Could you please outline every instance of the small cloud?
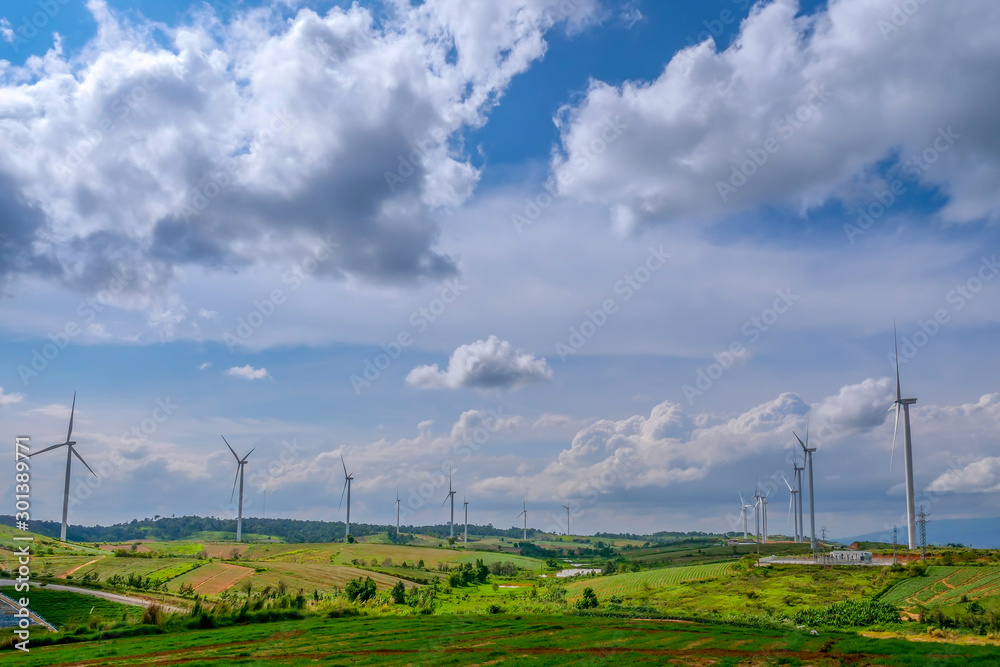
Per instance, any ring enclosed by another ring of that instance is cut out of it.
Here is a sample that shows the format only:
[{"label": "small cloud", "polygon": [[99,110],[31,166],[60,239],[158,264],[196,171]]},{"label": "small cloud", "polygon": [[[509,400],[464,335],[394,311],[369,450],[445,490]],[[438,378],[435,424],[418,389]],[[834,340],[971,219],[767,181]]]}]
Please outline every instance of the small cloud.
[{"label": "small cloud", "polygon": [[553,373],[545,359],[517,350],[508,342],[491,335],[487,340],[481,340],[457,348],[451,355],[447,369],[442,372],[436,364],[414,368],[406,377],[406,383],[422,389],[446,389],[467,388],[486,389],[517,388],[525,385],[551,381]]},{"label": "small cloud", "polygon": [[0,406],[8,406],[19,402],[23,399],[23,395],[18,393],[9,393],[11,394],[4,393],[3,387],[0,387]]},{"label": "small cloud", "polygon": [[108,333],[103,323],[93,323],[88,326],[88,332],[92,335],[98,338],[105,339],[112,338],[112,334]]},{"label": "small cloud", "polygon": [[962,468],[953,468],[943,473],[927,487],[929,491],[939,493],[956,493],[960,494],[981,493],[992,493],[1000,491],[1000,457],[987,457],[971,463]]},{"label": "small cloud", "polygon": [[212,366],[211,362],[204,362],[199,365],[199,370],[203,371]]},{"label": "small cloud", "polygon": [[16,37],[15,33],[11,24],[5,17],[0,20],[0,36],[6,43],[12,43],[15,41]]},{"label": "small cloud", "polygon": [[67,418],[70,416],[71,407],[56,403],[30,409],[27,414],[35,414],[52,417]]},{"label": "small cloud", "polygon": [[199,312],[199,318],[207,320],[218,320],[219,316],[218,312],[202,308]]},{"label": "small cloud", "polygon": [[641,11],[633,5],[622,10],[619,14],[618,19],[624,24],[626,28],[630,28],[645,18]]},{"label": "small cloud", "polygon": [[225,375],[242,378],[248,380],[253,380],[269,378],[271,377],[265,368],[256,369],[249,365],[241,367],[234,367],[229,369],[224,372]]}]

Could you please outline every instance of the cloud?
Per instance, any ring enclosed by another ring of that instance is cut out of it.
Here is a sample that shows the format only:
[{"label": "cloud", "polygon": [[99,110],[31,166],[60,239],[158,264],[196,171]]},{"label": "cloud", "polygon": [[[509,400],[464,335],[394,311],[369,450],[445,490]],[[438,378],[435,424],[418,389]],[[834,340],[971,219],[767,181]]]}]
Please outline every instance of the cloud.
[{"label": "cloud", "polygon": [[874,379],[869,378],[860,383],[842,387],[836,395],[827,397],[814,407],[811,414],[821,423],[828,424],[837,431],[841,437],[862,431],[867,431],[884,423],[887,417],[887,410],[895,399],[893,379],[887,378]]},{"label": "cloud", "polygon": [[271,377],[265,368],[256,369],[249,365],[241,367],[233,367],[225,371],[224,374],[229,376],[242,378],[248,380],[254,380],[267,378]]},{"label": "cloud", "polygon": [[415,5],[391,2],[382,17],[362,6],[334,7],[321,16],[311,9],[289,10],[287,2],[235,11],[221,20],[210,11],[195,13],[187,23],[153,25],[142,19],[122,20],[103,0],[87,3],[99,29],[78,55],[64,55],[58,42],[45,55],[0,69],[0,95],[5,101],[5,149],[0,159],[0,202],[9,239],[0,250],[0,280],[33,275],[85,293],[106,289],[118,270],[128,276],[113,305],[142,310],[168,337],[188,313],[171,289],[185,267],[240,272],[258,265],[286,265],[307,255],[320,240],[332,239],[330,257],[316,269],[320,275],[382,285],[455,274],[456,260],[435,248],[440,233],[431,213],[459,205],[469,197],[481,176],[460,143],[466,129],[481,126],[511,81],[546,53],[545,34],[557,25],[582,26],[595,11],[595,0],[572,3],[571,12],[560,12],[558,0],[514,0],[470,6],[454,0],[433,0]]},{"label": "cloud", "polygon": [[210,362],[203,362],[198,366],[199,370],[205,370],[210,367],[211,367],[212,363]]},{"label": "cloud", "polygon": [[465,388],[488,389],[514,389],[527,385],[551,381],[553,374],[545,360],[517,350],[508,342],[491,335],[488,339],[460,346],[451,355],[447,369],[442,372],[436,364],[414,368],[406,377],[406,383],[422,389],[450,389]]},{"label": "cloud", "polygon": [[[1000,18],[1000,5],[984,0],[962,3],[924,3],[898,28],[891,23],[892,6],[866,0],[845,0],[829,3],[812,15],[801,15],[796,0],[777,0],[756,4],[730,46],[719,52],[711,39],[677,53],[654,81],[629,81],[618,87],[594,80],[580,103],[566,106],[556,118],[562,140],[550,166],[561,193],[609,206],[617,226],[628,229],[643,224],[689,220],[709,221],[764,205],[784,205],[800,211],[838,199],[852,209],[886,188],[876,163],[888,163],[894,175],[940,190],[947,200],[940,215],[947,222],[1000,218],[1000,192],[993,186],[1000,177],[1000,152],[993,121],[1000,94],[992,74],[1000,65],[1000,42],[990,39],[991,29]],[[933,155],[918,163],[910,160],[926,153]]]},{"label": "cloud", "polygon": [[0,406],[10,406],[23,400],[23,395],[19,393],[5,393],[3,387],[0,385]]},{"label": "cloud", "polygon": [[950,470],[937,477],[928,487],[928,491],[943,493],[958,493],[963,494],[1000,492],[1000,457],[987,457],[969,464],[963,467]]}]

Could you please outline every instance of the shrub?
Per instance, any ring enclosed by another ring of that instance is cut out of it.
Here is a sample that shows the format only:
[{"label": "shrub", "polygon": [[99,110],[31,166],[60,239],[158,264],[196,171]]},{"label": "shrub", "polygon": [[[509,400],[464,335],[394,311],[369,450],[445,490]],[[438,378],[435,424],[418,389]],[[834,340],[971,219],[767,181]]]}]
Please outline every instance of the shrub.
[{"label": "shrub", "polygon": [[391,591],[391,597],[395,605],[396,604],[404,604],[406,596],[405,586],[400,579],[395,585]]},{"label": "shrub", "polygon": [[499,605],[494,603],[495,604],[490,604],[487,608],[487,612],[491,614],[500,614],[505,613],[506,609]]},{"label": "shrub", "polygon": [[377,585],[370,577],[366,577],[363,581],[360,577],[350,581],[345,588],[345,593],[351,601],[365,602],[374,597],[377,592]]},{"label": "shrub", "polygon": [[900,611],[896,606],[884,601],[868,599],[863,601],[851,600],[835,603],[826,607],[807,609],[797,612],[792,620],[797,624],[832,627],[864,627],[881,624],[899,623]]},{"label": "shrub", "polygon": [[593,589],[589,587],[584,589],[582,599],[576,602],[576,607],[579,609],[587,609],[596,608],[600,605],[598,599]]},{"label": "shrub", "polygon": [[161,625],[164,620],[164,615],[160,606],[156,604],[151,604],[150,606],[145,608],[141,621],[142,624],[151,625]]}]

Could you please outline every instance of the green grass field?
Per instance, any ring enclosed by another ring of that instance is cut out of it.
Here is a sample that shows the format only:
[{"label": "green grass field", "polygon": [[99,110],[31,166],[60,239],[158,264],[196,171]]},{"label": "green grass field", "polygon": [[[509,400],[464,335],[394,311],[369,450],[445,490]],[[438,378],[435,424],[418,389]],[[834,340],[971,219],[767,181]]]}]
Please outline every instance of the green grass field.
[{"label": "green grass field", "polygon": [[[121,604],[100,598],[66,591],[56,591],[33,587],[27,595],[30,609],[41,616],[60,629],[70,628],[105,621],[119,621],[124,617],[134,622],[141,618],[143,611],[140,607]],[[16,600],[26,595],[15,591],[13,587],[4,587],[0,591]]]},{"label": "green grass field", "polygon": [[474,617],[447,615],[442,616],[339,619],[319,619],[250,625],[102,642],[35,647],[27,654],[6,651],[0,654],[0,663],[31,667],[66,667],[70,665],[143,667],[162,664],[215,665],[485,665],[710,665],[725,667],[748,665],[808,665],[830,667],[848,664],[893,667],[976,667],[996,664],[996,648],[869,639],[849,634],[811,635],[804,631],[751,630],[713,625],[573,616],[496,616]]},{"label": "green grass field", "polygon": [[977,600],[1000,596],[1000,567],[993,566],[971,567],[947,566],[930,566],[925,576],[910,578],[899,583],[883,596],[884,600],[902,606],[928,605],[939,606],[955,605],[964,597],[970,600]]},{"label": "green grass field", "polygon": [[665,568],[632,573],[617,574],[608,576],[584,577],[566,586],[572,600],[582,595],[584,588],[591,587],[601,599],[613,596],[631,597],[646,590],[663,588],[687,581],[711,579],[725,575],[733,567],[733,563],[720,563],[716,564]]}]

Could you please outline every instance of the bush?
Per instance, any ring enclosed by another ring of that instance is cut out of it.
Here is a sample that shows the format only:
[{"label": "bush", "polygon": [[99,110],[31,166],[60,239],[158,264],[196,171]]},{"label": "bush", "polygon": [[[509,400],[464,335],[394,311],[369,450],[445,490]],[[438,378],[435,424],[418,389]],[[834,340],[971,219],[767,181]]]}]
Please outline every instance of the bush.
[{"label": "bush", "polygon": [[491,614],[500,614],[505,613],[506,609],[499,605],[494,603],[495,604],[490,604],[487,608],[487,612]]},{"label": "bush", "polygon": [[373,598],[377,592],[377,585],[370,577],[366,577],[363,581],[360,577],[350,581],[345,588],[345,593],[351,601],[365,602]]},{"label": "bush", "polygon": [[161,625],[164,620],[164,615],[160,606],[156,604],[151,604],[150,606],[145,608],[141,621],[142,624],[151,625]]},{"label": "bush", "polygon": [[576,602],[576,607],[579,609],[589,609],[596,608],[600,605],[598,599],[593,589],[587,586],[584,590],[582,599]]},{"label": "bush", "polygon": [[900,618],[900,611],[896,606],[884,601],[870,599],[861,601],[851,600],[835,603],[826,607],[808,609],[797,612],[793,619],[796,624],[805,625],[833,627],[866,627],[874,625],[898,623]]},{"label": "bush", "polygon": [[405,586],[402,581],[397,581],[397,582],[391,591],[391,597],[395,605],[396,604],[404,604],[406,596]]}]

